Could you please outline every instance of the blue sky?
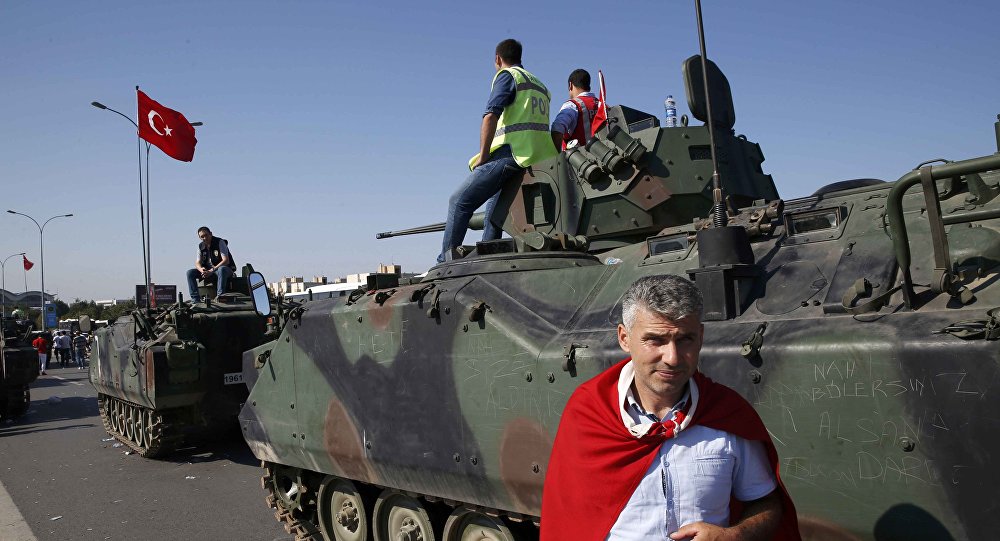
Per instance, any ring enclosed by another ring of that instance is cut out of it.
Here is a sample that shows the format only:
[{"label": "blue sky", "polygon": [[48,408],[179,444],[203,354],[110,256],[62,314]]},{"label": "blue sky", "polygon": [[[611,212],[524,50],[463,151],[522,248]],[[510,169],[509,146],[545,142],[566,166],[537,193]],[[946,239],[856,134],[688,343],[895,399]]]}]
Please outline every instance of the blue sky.
[{"label": "blue sky", "polygon": [[[46,227],[46,289],[63,299],[128,297],[142,278],[134,129],[121,117],[89,106],[95,100],[134,116],[136,84],[156,100],[206,125],[197,129],[198,145],[193,163],[176,162],[154,148],[151,158],[153,281],[183,286],[184,271],[194,263],[197,226],[207,225],[229,241],[239,264],[249,261],[271,281],[286,275],[343,275],[394,262],[413,272],[427,270],[440,247],[440,234],[375,241],[375,232],[443,221],[448,197],[466,173],[467,159],[477,151],[479,126],[492,75],[492,53],[497,41],[513,36],[524,43],[524,62],[562,101],[567,74],[577,66],[607,74],[609,101],[660,115],[667,93],[679,98],[679,114],[687,113],[679,64],[698,49],[692,1],[574,2],[505,2],[503,8],[472,2],[37,2],[8,0],[0,4],[0,205],[44,219],[55,214],[75,213]],[[1000,111],[996,1],[969,1],[948,6],[928,1],[809,2],[704,1],[708,52],[730,79],[737,113],[736,131],[760,143],[780,193],[787,199],[807,195],[828,182],[861,177],[896,179],[919,162],[935,158],[959,159],[997,152],[992,123]],[[0,257],[22,251],[38,261],[38,230],[25,218],[0,213]],[[7,266],[7,286],[15,292],[24,288],[20,267],[13,258]],[[28,273],[29,289],[39,288],[37,268]]]}]

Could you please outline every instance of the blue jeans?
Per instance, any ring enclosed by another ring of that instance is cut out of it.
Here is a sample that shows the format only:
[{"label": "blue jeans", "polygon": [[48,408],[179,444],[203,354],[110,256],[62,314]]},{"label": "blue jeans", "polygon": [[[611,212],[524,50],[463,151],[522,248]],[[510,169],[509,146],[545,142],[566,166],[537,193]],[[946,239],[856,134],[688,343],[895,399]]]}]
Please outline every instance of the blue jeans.
[{"label": "blue jeans", "polygon": [[74,352],[75,356],[75,360],[78,367],[84,367],[86,359],[86,349],[75,349]]},{"label": "blue jeans", "polygon": [[450,198],[441,254],[437,258],[438,264],[450,258],[451,250],[462,245],[471,217],[476,209],[486,202],[486,219],[482,240],[486,241],[500,238],[502,230],[493,224],[493,213],[503,186],[505,182],[523,170],[513,159],[509,145],[504,145],[492,153],[490,160],[474,169]]},{"label": "blue jeans", "polygon": [[[228,266],[221,266],[215,272],[215,279],[217,287],[217,296],[225,293],[228,283],[229,278],[234,274],[232,269]],[[200,302],[200,295],[198,290],[197,281],[202,275],[197,269],[190,269],[187,273],[187,278],[189,289],[190,297],[193,302]]]}]

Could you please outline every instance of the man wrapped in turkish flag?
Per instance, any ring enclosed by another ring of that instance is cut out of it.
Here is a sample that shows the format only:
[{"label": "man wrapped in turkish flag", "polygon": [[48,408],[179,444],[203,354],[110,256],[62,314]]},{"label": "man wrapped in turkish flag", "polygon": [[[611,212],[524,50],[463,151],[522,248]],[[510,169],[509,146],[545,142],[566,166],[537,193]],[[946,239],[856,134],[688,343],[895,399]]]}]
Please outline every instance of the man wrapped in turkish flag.
[{"label": "man wrapped in turkish flag", "polygon": [[[562,415],[563,419],[571,418],[578,422],[561,424],[555,440],[544,486],[541,525],[541,541],[604,541],[664,442],[673,434],[658,423],[645,436],[637,438],[623,425],[618,406],[618,383],[622,368],[632,359],[626,359],[583,384],[574,392]],[[794,505],[777,476],[778,464],[777,452],[761,420],[750,404],[730,388],[714,382],[699,371],[692,376],[700,392],[699,406],[690,422],[732,433],[746,439],[763,442],[771,467],[775,473],[784,510],[780,527],[774,539],[784,541],[800,541]],[[730,516],[735,519],[741,515],[741,503],[733,498],[730,503]]]},{"label": "man wrapped in turkish flag", "polygon": [[169,156],[180,161],[192,161],[197,140],[195,136],[195,129],[180,112],[165,107],[149,97],[143,92],[137,89],[139,137],[156,146]]}]

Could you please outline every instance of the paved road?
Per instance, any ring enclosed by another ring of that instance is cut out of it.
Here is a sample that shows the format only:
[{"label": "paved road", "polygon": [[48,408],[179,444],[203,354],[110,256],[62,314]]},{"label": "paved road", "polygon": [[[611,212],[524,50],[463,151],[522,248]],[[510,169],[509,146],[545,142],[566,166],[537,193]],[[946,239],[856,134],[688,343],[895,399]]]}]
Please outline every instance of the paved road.
[{"label": "paved road", "polygon": [[[51,369],[32,386],[32,402],[27,415],[13,423],[0,424],[0,481],[25,521],[36,540],[111,540],[172,541],[177,539],[286,541],[291,539],[273,517],[273,512],[263,503],[264,493],[259,484],[260,465],[241,441],[208,444],[179,451],[163,460],[154,461],[124,454],[125,448],[115,446],[103,429],[97,410],[96,394],[83,371],[68,369]],[[0,527],[0,539],[16,538],[19,525],[8,516]],[[0,490],[0,515],[3,511],[3,490]]]}]

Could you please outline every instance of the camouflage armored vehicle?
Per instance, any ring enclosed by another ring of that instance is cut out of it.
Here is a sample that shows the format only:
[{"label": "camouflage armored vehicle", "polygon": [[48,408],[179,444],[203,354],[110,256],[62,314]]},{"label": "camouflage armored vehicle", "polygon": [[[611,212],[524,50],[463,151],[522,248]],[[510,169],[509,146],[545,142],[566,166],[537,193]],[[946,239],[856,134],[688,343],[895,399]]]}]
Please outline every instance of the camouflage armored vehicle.
[{"label": "camouflage armored vehicle", "polygon": [[29,385],[36,380],[39,374],[39,364],[37,351],[31,346],[31,323],[18,321],[11,317],[2,316],[0,320],[0,378],[0,420],[14,419],[26,413],[30,400],[30,392]]},{"label": "camouflage armored vehicle", "polygon": [[[986,539],[994,537],[1000,472],[991,459],[999,454],[1000,368],[1000,282],[1000,154],[919,166],[892,183],[868,179],[839,182],[801,199],[781,201],[770,176],[762,172],[762,148],[733,130],[736,118],[728,83],[716,66],[693,57],[683,67],[689,108],[701,124],[662,128],[654,116],[622,105],[608,109],[610,120],[591,143],[532,167],[500,193],[507,239],[477,243],[465,256],[434,267],[419,281],[374,277],[367,292],[306,303],[281,317],[279,338],[247,353],[247,377],[256,380],[240,416],[244,436],[265,470],[261,481],[277,517],[301,539],[376,540],[536,539],[547,461],[563,409],[574,388],[624,357],[615,338],[623,292],[637,277],[677,273],[694,279],[705,295],[705,336],[700,370],[746,396],[763,418],[777,446],[783,479],[796,504],[802,533],[806,539]],[[716,202],[711,178],[717,169],[726,198]]]},{"label": "camouflage armored vehicle", "polygon": [[232,277],[231,292],[221,295],[215,300],[196,304],[180,302],[161,309],[139,309],[96,331],[91,349],[89,373],[91,382],[97,390],[100,414],[107,432],[142,456],[152,458],[169,453],[188,436],[201,434],[237,433],[237,413],[247,396],[247,387],[243,384],[241,362],[243,352],[265,341],[266,320],[256,312],[250,297],[246,275],[251,270],[248,265],[243,269],[244,277]]}]

